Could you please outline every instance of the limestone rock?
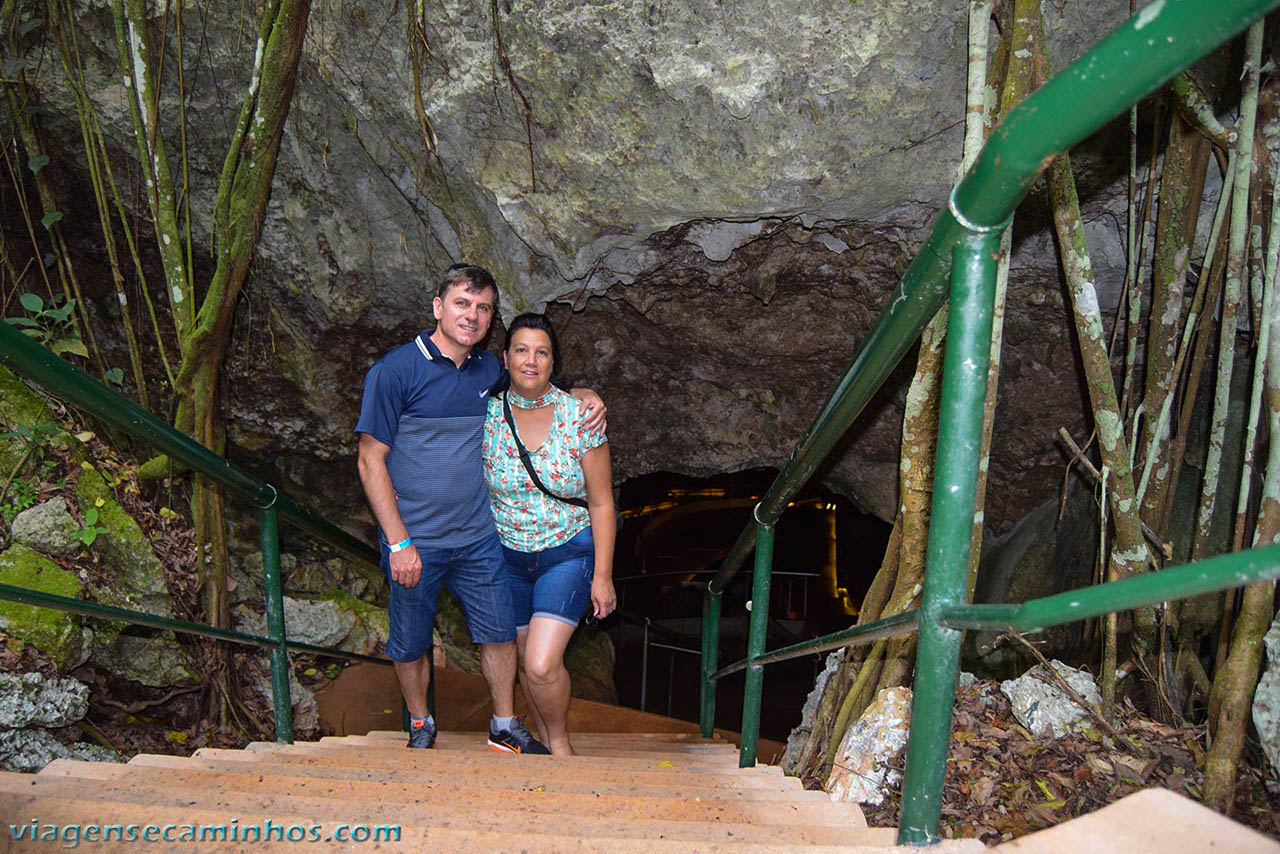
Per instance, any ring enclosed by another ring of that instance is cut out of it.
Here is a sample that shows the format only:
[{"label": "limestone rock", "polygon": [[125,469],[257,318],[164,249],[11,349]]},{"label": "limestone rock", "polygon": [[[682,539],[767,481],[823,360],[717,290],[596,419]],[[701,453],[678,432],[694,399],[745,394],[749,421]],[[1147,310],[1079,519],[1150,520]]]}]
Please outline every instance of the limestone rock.
[{"label": "limestone rock", "polygon": [[109,531],[97,538],[93,547],[99,555],[109,583],[92,589],[90,598],[105,604],[169,618],[174,614],[164,569],[139,525],[118,503],[111,489],[96,471],[85,470],[76,482],[76,494],[82,508],[95,507],[99,510],[97,525]]},{"label": "limestone rock", "polygon": [[385,607],[360,600],[353,595],[335,590],[326,597],[340,608],[354,617],[354,623],[350,631],[338,645],[342,649],[368,655],[381,655],[384,651],[386,642],[389,637],[389,614]]},{"label": "limestone rock", "polygon": [[909,687],[896,687],[881,690],[861,717],[848,728],[837,751],[827,790],[833,801],[879,804],[883,802],[887,790],[898,783],[901,775],[888,767],[906,746],[910,717],[912,692]]},{"label": "limestone rock", "polygon": [[[292,724],[295,735],[316,730],[319,725],[318,707],[313,693],[299,682],[290,668],[289,675],[289,686],[292,711]],[[254,689],[267,702],[269,709],[273,702],[273,691],[270,673],[269,672],[254,681]]]},{"label": "limestone rock", "polygon": [[[0,366],[0,432],[9,432],[40,424],[56,424],[53,414],[41,399],[16,375],[4,366]],[[26,443],[18,438],[0,439],[0,467],[6,473],[13,470],[26,452]]]},{"label": "limestone rock", "polygon": [[1252,707],[1253,722],[1270,767],[1269,783],[1274,787],[1280,786],[1280,616],[1276,616],[1263,641],[1267,656],[1263,674],[1257,686]]},{"label": "limestone rock", "polygon": [[618,700],[617,688],[613,678],[615,652],[611,637],[597,627],[580,625],[573,635],[566,650],[565,665],[571,676],[572,696],[604,703],[616,704]]},{"label": "limestone rock", "polygon": [[[231,561],[230,573],[234,586],[231,594],[233,603],[248,603],[260,610],[264,604],[263,566],[261,552],[255,549],[247,552]],[[297,571],[297,556],[283,551],[280,556],[280,567],[281,577],[285,579],[291,578]],[[298,589],[305,593],[305,588]]]},{"label": "limestone rock", "polygon": [[80,542],[76,534],[79,527],[69,513],[64,498],[57,497],[25,510],[14,517],[11,530],[13,541],[47,554],[64,554],[76,548]]},{"label": "limestone rock", "polygon": [[66,726],[83,718],[88,708],[89,689],[86,685],[70,677],[48,678],[36,671],[23,674],[0,672],[0,728],[16,729],[32,726],[58,728]]},{"label": "limestone rock", "polygon": [[[1065,511],[1059,519],[1062,503],[1055,497],[1031,511],[1003,536],[991,538],[984,546],[974,597],[974,602],[1015,604],[1091,585],[1097,545],[1097,511],[1091,490],[1074,477],[1069,482]],[[992,643],[1000,632],[976,631],[965,634],[965,663],[991,678],[1014,678],[1037,662],[1020,643]],[[1083,636],[1083,621],[1049,628],[1036,636],[1045,656],[1074,659]]]},{"label": "limestone rock", "polygon": [[0,768],[8,771],[32,773],[38,772],[52,760],[62,758],[89,761],[124,762],[124,758],[100,746],[78,742],[69,748],[46,729],[36,727],[21,729],[0,729]]},{"label": "limestone rock", "polygon": [[817,709],[831,677],[836,671],[844,658],[847,648],[841,648],[829,654],[826,660],[824,668],[816,677],[814,687],[809,694],[802,709],[800,723],[790,732],[780,765],[786,773],[794,773],[795,765],[811,733]]},{"label": "limestone rock", "polygon": [[[283,602],[286,635],[291,640],[321,646],[337,646],[350,632],[357,622],[356,614],[343,610],[336,602],[329,600],[300,600],[285,595]],[[265,617],[257,614],[250,614],[244,618],[239,629],[248,633],[264,636],[268,634]]]},{"label": "limestone rock", "polygon": [[[65,612],[0,600],[0,625],[5,633],[35,647],[50,657],[60,669],[66,670],[77,661],[81,647],[80,623],[77,616]],[[25,546],[16,544],[0,553],[0,583],[73,598],[81,592],[82,584],[73,573],[64,570],[46,557]]]},{"label": "limestone rock", "polygon": [[156,688],[193,685],[200,682],[201,676],[192,669],[182,648],[171,631],[146,635],[123,632],[116,635],[104,635],[95,643],[92,656],[94,663],[116,675]]},{"label": "limestone rock", "polygon": [[[1045,673],[1043,665],[1036,665],[1020,677],[1002,682],[999,688],[1010,700],[1014,717],[1037,737],[1058,738],[1070,732],[1080,731],[1092,723],[1092,718],[1060,687],[1041,678]],[[1091,675],[1083,671],[1072,668],[1055,659],[1051,663],[1056,672],[1087,702],[1095,706],[1100,703],[1100,696]]]},{"label": "limestone rock", "polygon": [[[496,57],[494,22],[485,9],[457,0],[427,4],[427,37],[434,63],[421,91],[439,141],[439,158],[425,157],[407,78],[406,39],[387,28],[381,4],[356,0],[312,11],[304,56],[255,263],[254,297],[265,309],[258,322],[238,324],[228,354],[227,434],[231,447],[270,462],[278,481],[327,512],[364,513],[351,462],[361,376],[373,360],[417,331],[432,315],[427,280],[457,259],[481,262],[498,274],[506,316],[556,301],[575,302],[583,368],[607,398],[619,435],[619,479],[661,470],[694,474],[780,464],[827,395],[933,214],[943,206],[960,153],[965,57],[965,4],[959,0],[862,0],[856,3],[742,0],[729,12],[704,0],[583,6],[575,0],[503,5],[499,23],[513,77],[532,109],[529,126]],[[1025,233],[1010,291],[1003,407],[1024,430],[996,440],[991,466],[993,484],[985,518],[996,532],[1050,495],[1058,480],[1055,429],[1084,424],[1077,378],[1060,368],[1073,343],[1058,285],[1051,233],[1041,220],[1038,241]],[[209,246],[209,214],[238,104],[221,93],[246,91],[254,52],[236,4],[208,4],[209,14],[186,36],[191,79],[220,82],[190,89],[191,211],[196,245]],[[893,515],[899,382],[870,407],[852,440],[823,476],[828,484],[880,515]],[[93,98],[113,161],[136,162],[131,116],[124,108],[109,9],[91,2],[75,6]],[[1122,0],[1063,0],[1045,7],[1048,51],[1059,68],[1128,15]],[[71,92],[56,61],[29,69],[55,164],[72,173],[83,160]],[[1120,245],[1110,218],[1090,209],[1098,190],[1083,151],[1076,168],[1103,301],[1124,278],[1108,248]],[[171,151],[178,151],[177,122],[163,122]],[[160,113],[175,116],[174,93],[166,86]],[[664,397],[659,426],[650,414],[655,393]],[[672,422],[688,426],[687,436],[667,437]],[[798,336],[805,351],[779,356]]]}]

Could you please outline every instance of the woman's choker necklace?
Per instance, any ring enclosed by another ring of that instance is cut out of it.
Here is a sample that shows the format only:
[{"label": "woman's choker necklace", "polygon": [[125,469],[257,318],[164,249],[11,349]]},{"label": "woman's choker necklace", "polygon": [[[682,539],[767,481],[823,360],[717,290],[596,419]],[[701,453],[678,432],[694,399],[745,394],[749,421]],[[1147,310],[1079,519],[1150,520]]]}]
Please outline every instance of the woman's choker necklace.
[{"label": "woman's choker necklace", "polygon": [[554,387],[551,387],[542,395],[532,400],[525,398],[521,396],[513,390],[509,389],[507,395],[508,399],[514,407],[525,409],[536,409],[544,407],[551,404],[553,400]]}]

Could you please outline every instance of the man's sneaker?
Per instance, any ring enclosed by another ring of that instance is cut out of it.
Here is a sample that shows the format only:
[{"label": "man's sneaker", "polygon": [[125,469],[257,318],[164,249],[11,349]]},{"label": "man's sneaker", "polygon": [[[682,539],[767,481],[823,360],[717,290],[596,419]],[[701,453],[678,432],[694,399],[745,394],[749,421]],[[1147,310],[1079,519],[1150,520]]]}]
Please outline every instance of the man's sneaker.
[{"label": "man's sneaker", "polygon": [[499,752],[521,754],[535,754],[550,755],[550,750],[535,738],[524,726],[520,718],[515,717],[509,729],[499,731],[495,731],[491,721],[487,745],[490,749]]},{"label": "man's sneaker", "polygon": [[424,721],[421,726],[414,727],[411,723],[407,747],[411,748],[426,749],[433,748],[436,740],[437,730],[433,721]]}]

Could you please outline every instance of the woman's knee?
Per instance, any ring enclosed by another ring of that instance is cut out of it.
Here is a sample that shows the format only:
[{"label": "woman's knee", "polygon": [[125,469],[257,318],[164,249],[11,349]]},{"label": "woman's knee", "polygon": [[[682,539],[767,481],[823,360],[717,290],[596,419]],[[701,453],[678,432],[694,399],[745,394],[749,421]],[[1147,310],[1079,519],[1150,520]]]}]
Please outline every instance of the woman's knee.
[{"label": "woman's knee", "polygon": [[532,682],[543,683],[553,681],[564,671],[563,656],[562,650],[558,655],[555,651],[539,650],[528,651],[523,663],[525,673]]}]

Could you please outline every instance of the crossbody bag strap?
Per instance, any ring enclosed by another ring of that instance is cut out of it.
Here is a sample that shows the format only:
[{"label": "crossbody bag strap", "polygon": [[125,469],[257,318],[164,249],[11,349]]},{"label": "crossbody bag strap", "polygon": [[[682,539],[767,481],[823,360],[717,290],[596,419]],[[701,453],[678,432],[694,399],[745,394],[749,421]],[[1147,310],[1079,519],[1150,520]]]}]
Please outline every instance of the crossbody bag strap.
[{"label": "crossbody bag strap", "polygon": [[505,391],[502,395],[504,417],[509,427],[518,453],[522,462],[534,485],[541,491],[551,497],[566,503],[586,509],[588,505],[584,499],[559,495],[549,490],[542,482],[535,471],[529,454],[519,437],[506,393]]}]

